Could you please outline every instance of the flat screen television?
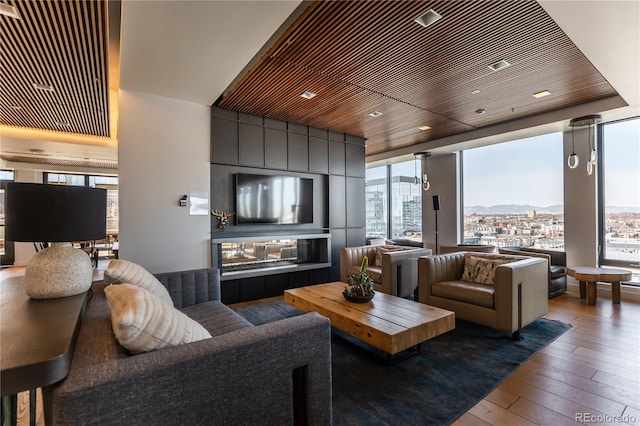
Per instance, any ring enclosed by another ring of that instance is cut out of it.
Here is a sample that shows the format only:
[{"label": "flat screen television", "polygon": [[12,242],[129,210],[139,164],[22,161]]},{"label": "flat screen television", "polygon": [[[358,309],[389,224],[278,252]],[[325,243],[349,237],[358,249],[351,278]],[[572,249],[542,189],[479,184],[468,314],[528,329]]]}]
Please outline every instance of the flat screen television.
[{"label": "flat screen television", "polygon": [[236,224],[296,224],[313,223],[313,179],[293,176],[268,175],[236,173]]}]

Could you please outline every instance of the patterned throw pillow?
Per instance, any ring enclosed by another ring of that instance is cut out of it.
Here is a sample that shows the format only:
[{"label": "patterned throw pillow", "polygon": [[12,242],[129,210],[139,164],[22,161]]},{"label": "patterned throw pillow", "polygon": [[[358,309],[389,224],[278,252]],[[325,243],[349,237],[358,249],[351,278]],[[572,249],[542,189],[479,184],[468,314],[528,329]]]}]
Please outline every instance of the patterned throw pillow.
[{"label": "patterned throw pillow", "polygon": [[180,345],[212,337],[210,333],[198,323],[173,307],[168,305],[157,296],[137,286],[126,284],[105,286],[105,293],[110,313],[113,331],[120,344],[134,354],[152,351],[166,347]]},{"label": "patterned throw pillow", "polygon": [[501,258],[491,259],[473,256],[465,256],[465,262],[463,274],[460,280],[464,281],[492,285],[494,284],[495,272],[499,265],[512,262],[514,260]]},{"label": "patterned throw pillow", "polygon": [[114,259],[110,261],[107,268],[104,273],[104,281],[109,284],[116,283],[126,283],[138,286],[160,297],[166,303],[171,306],[175,306],[165,286],[157,280],[154,276],[141,266],[125,260]]}]

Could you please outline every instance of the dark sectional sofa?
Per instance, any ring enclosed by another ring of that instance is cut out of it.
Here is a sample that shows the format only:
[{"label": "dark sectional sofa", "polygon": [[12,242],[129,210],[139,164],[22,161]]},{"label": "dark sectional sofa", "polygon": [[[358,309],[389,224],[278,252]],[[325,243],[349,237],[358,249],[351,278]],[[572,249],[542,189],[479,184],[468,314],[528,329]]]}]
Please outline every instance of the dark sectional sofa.
[{"label": "dark sectional sofa", "polygon": [[160,274],[156,277],[167,287],[176,307],[204,326],[213,338],[132,356],[119,345],[113,334],[104,292],[105,283],[93,284],[93,297],[87,304],[69,373],[66,379],[45,390],[48,424],[59,425],[176,425],[214,424],[218,425],[293,424],[326,425],[332,423],[331,378],[331,341],[329,320],[315,313],[306,314],[258,326],[254,326],[220,302],[220,282],[217,268]]}]

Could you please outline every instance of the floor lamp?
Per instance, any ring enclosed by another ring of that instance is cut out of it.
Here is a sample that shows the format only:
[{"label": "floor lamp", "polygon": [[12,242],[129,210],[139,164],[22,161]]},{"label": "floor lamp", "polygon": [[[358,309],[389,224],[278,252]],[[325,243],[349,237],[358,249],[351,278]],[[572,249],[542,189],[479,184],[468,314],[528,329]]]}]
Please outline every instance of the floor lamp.
[{"label": "floor lamp", "polygon": [[440,199],[439,195],[434,195],[432,198],[433,202],[433,206],[435,213],[435,254],[439,254],[438,237],[438,212],[440,209]]}]

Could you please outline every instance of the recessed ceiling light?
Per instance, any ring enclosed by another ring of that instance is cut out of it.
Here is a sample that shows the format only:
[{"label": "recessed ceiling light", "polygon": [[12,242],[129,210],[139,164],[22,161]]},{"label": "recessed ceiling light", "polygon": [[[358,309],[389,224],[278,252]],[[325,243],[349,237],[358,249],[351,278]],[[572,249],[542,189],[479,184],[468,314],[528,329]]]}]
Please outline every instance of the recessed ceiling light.
[{"label": "recessed ceiling light", "polygon": [[311,99],[316,96],[316,93],[314,93],[309,91],[305,91],[300,94],[300,97],[307,99]]},{"label": "recessed ceiling light", "polygon": [[474,89],[476,90],[471,91],[471,94],[475,95],[480,93],[481,91],[478,89]]},{"label": "recessed ceiling light", "polygon": [[492,70],[493,71],[497,71],[505,68],[511,65],[510,64],[510,63],[503,59],[503,60],[498,61],[488,66],[488,68]]},{"label": "recessed ceiling light", "polygon": [[15,105],[11,105],[8,107],[12,110],[17,111],[19,111],[23,108],[20,106]]},{"label": "recessed ceiling light", "polygon": [[534,97],[538,99],[541,98],[548,96],[552,93],[551,92],[547,90],[542,90],[544,91],[537,92],[533,94]]},{"label": "recessed ceiling light", "polygon": [[480,108],[475,111],[475,112],[477,115],[481,115],[485,114],[486,110],[482,108]]},{"label": "recessed ceiling light", "polygon": [[422,131],[430,130],[432,128],[429,126],[425,125],[418,128]]},{"label": "recessed ceiling light", "polygon": [[15,6],[9,5],[4,3],[0,3],[0,15],[11,17],[16,19],[20,19],[20,17]]},{"label": "recessed ceiling light", "polygon": [[368,115],[375,118],[375,117],[379,117],[379,116],[383,115],[383,113],[378,111],[372,111],[374,112],[370,112]]},{"label": "recessed ceiling light", "polygon": [[57,124],[56,125],[60,127],[70,127],[70,123],[67,121],[59,121],[55,123]]},{"label": "recessed ceiling light", "polygon": [[37,83],[32,83],[33,87],[37,90],[41,90],[53,92],[54,90],[53,86],[45,84]]},{"label": "recessed ceiling light", "polygon": [[37,154],[40,155],[45,153],[46,152],[42,149],[31,148],[30,150],[29,148],[29,152],[33,154]]},{"label": "recessed ceiling light", "polygon": [[434,23],[442,17],[439,13],[436,12],[432,9],[430,9],[422,15],[413,20],[424,27],[427,27]]}]

